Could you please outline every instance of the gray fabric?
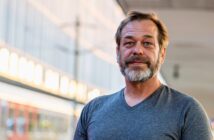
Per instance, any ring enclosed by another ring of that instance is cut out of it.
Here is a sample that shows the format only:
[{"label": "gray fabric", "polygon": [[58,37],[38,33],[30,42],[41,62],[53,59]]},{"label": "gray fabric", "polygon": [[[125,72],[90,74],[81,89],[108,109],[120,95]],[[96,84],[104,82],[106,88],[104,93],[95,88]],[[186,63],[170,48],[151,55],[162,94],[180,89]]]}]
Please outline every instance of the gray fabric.
[{"label": "gray fabric", "polygon": [[128,106],[124,98],[123,89],[115,94],[99,97],[93,100],[85,106],[83,110],[76,129],[74,140],[212,140],[212,137],[209,123],[206,115],[200,104],[193,98],[183,94],[170,88],[163,85],[158,89],[150,96],[146,99],[140,103],[132,107]]}]

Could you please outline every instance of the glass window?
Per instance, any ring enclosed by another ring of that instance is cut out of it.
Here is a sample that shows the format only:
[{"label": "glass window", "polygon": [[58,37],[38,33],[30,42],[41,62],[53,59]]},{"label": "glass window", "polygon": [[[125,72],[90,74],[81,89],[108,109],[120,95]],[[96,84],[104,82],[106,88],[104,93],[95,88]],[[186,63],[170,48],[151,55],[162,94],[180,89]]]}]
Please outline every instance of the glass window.
[{"label": "glass window", "polygon": [[28,124],[29,132],[32,132],[34,128],[34,124],[33,113],[31,112],[29,112],[29,123]]},{"label": "glass window", "polygon": [[25,123],[26,125],[26,119],[24,115],[24,111],[23,110],[19,110],[19,113],[17,119],[17,125],[16,129],[17,131],[16,132],[21,135],[24,135],[25,131],[25,125],[26,127]]},{"label": "glass window", "polygon": [[15,117],[14,119],[15,113],[15,111],[13,107],[10,107],[9,109],[9,113],[6,123],[7,129],[9,133],[12,133],[14,131],[15,121]]},{"label": "glass window", "polygon": [[7,113],[7,102],[5,101],[1,101],[0,108],[1,106],[0,112],[1,110],[0,115],[1,113],[0,120],[0,127],[5,129],[6,125]]}]

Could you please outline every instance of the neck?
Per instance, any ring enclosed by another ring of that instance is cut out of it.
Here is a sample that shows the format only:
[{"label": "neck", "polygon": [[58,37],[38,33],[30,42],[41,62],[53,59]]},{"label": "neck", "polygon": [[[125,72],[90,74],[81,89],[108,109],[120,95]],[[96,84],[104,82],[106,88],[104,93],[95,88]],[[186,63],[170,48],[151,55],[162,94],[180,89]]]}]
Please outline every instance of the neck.
[{"label": "neck", "polygon": [[138,82],[140,83],[132,82],[131,82],[126,79],[126,87],[124,93],[126,100],[129,105],[128,101],[135,101],[129,104],[131,105],[132,105],[145,99],[149,96],[156,90],[161,86],[161,84],[158,78],[156,77],[158,76],[153,76],[153,77],[144,82]]}]

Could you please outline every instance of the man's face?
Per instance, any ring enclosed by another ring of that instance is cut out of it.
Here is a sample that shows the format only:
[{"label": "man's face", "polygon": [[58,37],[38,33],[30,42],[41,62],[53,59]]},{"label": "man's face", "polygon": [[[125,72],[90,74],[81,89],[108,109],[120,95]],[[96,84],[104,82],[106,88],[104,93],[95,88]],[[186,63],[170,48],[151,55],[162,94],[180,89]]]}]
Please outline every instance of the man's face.
[{"label": "man's face", "polygon": [[149,79],[155,75],[159,69],[161,64],[163,63],[165,56],[165,48],[160,49],[158,41],[158,31],[156,26],[152,21],[148,20],[142,20],[140,21],[133,21],[129,23],[123,28],[121,36],[120,44],[121,45],[117,47],[117,57],[121,72],[125,77],[128,80],[132,82],[143,82]]}]

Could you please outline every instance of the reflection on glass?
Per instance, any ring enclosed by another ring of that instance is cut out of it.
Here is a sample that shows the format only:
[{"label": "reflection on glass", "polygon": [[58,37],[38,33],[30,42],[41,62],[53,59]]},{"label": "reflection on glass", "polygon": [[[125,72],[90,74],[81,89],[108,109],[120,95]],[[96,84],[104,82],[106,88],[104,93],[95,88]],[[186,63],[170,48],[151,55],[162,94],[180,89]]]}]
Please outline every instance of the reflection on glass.
[{"label": "reflection on glass", "polygon": [[0,51],[0,72],[7,72],[8,70],[8,65],[9,57],[9,53],[8,49],[4,48],[1,48]]},{"label": "reflection on glass", "polygon": [[34,78],[33,79],[34,75],[34,69],[35,65],[33,61],[29,60],[27,63],[26,77],[26,79],[28,82],[32,82]]},{"label": "reflection on glass", "polygon": [[18,55],[16,53],[12,52],[10,55],[9,64],[9,74],[13,76],[17,76],[18,72]]},{"label": "reflection on glass", "polygon": [[41,85],[43,81],[43,67],[39,64],[38,63],[35,67],[34,72],[34,83],[37,85]]},{"label": "reflection on glass", "polygon": [[69,97],[71,97],[73,99],[75,97],[77,89],[77,83],[75,81],[71,80],[69,86]]},{"label": "reflection on glass", "polygon": [[86,85],[79,83],[77,85],[77,90],[76,99],[81,102],[85,102],[87,98],[87,97],[86,93],[87,89]]},{"label": "reflection on glass", "polygon": [[25,57],[21,57],[19,60],[18,69],[18,75],[20,79],[25,80],[26,80],[26,76],[27,64],[27,59]]},{"label": "reflection on glass", "polygon": [[48,89],[55,90],[55,91],[58,90],[59,86],[59,74],[58,73],[51,70],[46,70],[45,77],[45,85]]},{"label": "reflection on glass", "polygon": [[68,92],[69,83],[69,79],[65,76],[62,76],[60,80],[60,92],[64,95],[66,95]]}]

